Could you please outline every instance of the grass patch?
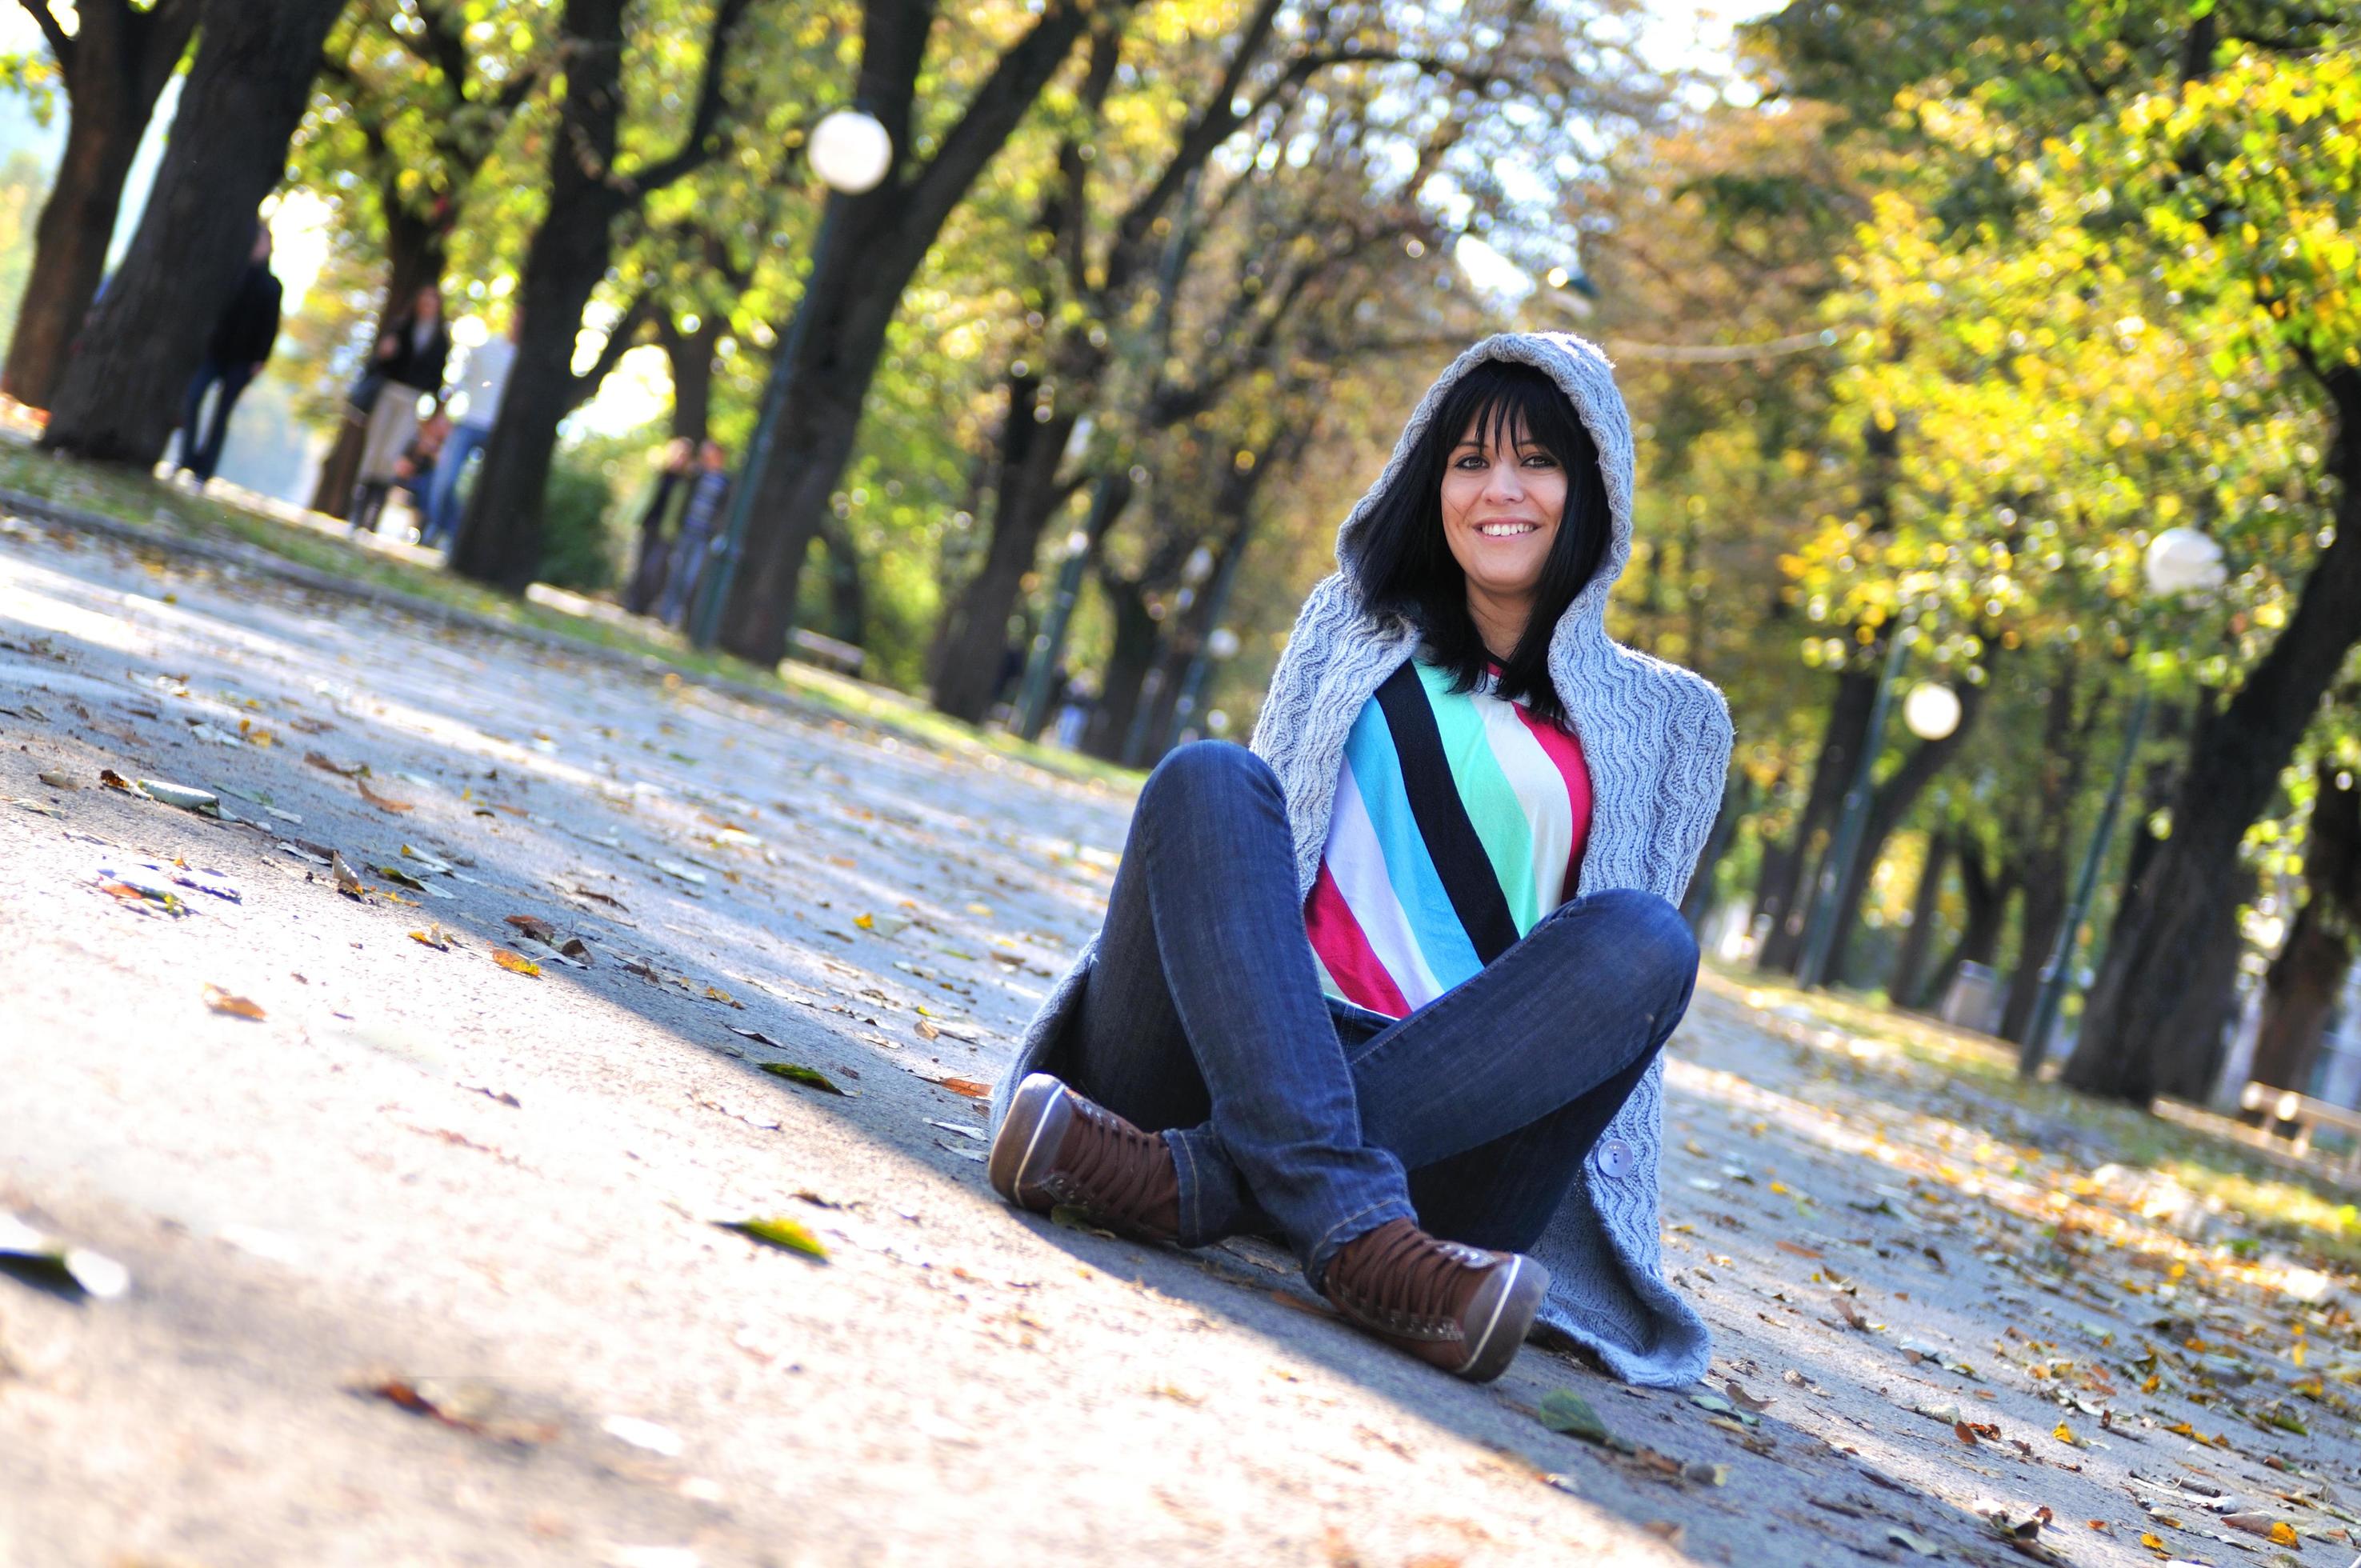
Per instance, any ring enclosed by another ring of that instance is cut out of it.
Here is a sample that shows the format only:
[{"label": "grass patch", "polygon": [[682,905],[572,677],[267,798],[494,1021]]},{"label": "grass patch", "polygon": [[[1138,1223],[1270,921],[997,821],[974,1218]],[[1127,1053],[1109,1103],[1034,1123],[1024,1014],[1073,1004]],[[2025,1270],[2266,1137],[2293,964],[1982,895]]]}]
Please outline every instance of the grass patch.
[{"label": "grass patch", "polygon": [[880,731],[955,757],[989,753],[1065,778],[1128,792],[1138,786],[1140,774],[1091,758],[974,729],[934,711],[911,696],[789,661],[773,672],[725,653],[697,650],[647,623],[617,621],[498,592],[435,567],[391,556],[346,538],[334,527],[289,521],[222,499],[196,496],[129,469],[55,456],[15,442],[0,441],[0,488],[102,514],[158,536],[243,543],[300,566],[362,585],[409,594],[509,625],[528,627],[582,643],[651,660],[678,672],[726,679],[770,690],[835,718]]}]

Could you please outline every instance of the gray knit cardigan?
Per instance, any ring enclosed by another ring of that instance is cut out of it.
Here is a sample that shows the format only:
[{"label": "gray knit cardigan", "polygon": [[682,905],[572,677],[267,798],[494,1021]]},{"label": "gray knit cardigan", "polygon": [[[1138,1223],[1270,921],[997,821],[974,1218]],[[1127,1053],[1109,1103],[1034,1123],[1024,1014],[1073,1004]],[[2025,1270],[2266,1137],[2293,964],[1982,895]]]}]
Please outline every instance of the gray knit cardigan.
[{"label": "gray knit cardigan", "polygon": [[[1598,448],[1612,521],[1612,541],[1600,569],[1560,620],[1550,643],[1550,672],[1565,710],[1582,742],[1593,788],[1592,817],[1576,894],[1636,887],[1678,904],[1718,813],[1732,734],[1721,694],[1703,678],[1616,643],[1604,630],[1605,604],[1631,552],[1634,454],[1629,419],[1607,358],[1595,345],[1569,334],[1497,334],[1460,355],[1418,404],[1382,476],[1345,521],[1336,538],[1340,571],[1311,592],[1277,668],[1251,744],[1281,782],[1292,829],[1301,892],[1308,894],[1319,870],[1347,732],[1377,687],[1414,652],[1413,630],[1365,610],[1349,580],[1364,521],[1401,471],[1447,389],[1488,358],[1525,363],[1548,373],[1570,400]],[[1675,1387],[1700,1379],[1709,1364],[1709,1335],[1701,1319],[1659,1276],[1658,1173],[1662,1129],[1661,1065],[1650,1069],[1606,1132],[1534,1253],[1553,1278],[1539,1321],[1594,1352],[1615,1375],[1635,1384]],[[995,1131],[1017,1082],[1030,1071],[1058,1069],[1065,1028],[1078,1008],[1097,943],[1083,949],[1038,1012],[993,1098]],[[1569,1046],[1579,1038],[1580,1020],[1568,1020]]]}]

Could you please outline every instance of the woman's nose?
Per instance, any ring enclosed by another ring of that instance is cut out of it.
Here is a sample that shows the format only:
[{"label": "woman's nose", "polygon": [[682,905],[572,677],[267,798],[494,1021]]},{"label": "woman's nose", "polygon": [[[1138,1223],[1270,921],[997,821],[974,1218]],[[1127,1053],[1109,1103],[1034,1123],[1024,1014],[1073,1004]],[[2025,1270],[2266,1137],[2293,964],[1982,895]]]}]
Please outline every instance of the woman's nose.
[{"label": "woman's nose", "polygon": [[1513,501],[1521,499],[1523,492],[1521,472],[1515,463],[1506,464],[1494,464],[1489,470],[1487,489],[1487,498],[1502,501]]}]

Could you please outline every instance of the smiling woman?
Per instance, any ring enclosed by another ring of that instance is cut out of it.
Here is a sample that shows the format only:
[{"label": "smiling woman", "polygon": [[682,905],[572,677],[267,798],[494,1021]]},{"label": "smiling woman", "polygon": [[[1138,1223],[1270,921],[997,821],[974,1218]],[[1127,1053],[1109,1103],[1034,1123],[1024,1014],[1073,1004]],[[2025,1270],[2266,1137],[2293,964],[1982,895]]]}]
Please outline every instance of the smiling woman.
[{"label": "smiling woman", "polygon": [[1038,1211],[1066,1203],[1135,1238],[1202,1246],[1243,1229],[1280,1234],[1346,1319],[1433,1366],[1475,1381],[1499,1376],[1537,1324],[1576,1339],[1631,1380],[1675,1387],[1702,1375],[1708,1356],[1705,1325],[1657,1275],[1658,1051],[1688,1004],[1697,949],[1675,908],[1718,806],[1731,731],[1719,696],[1701,679],[1615,645],[1602,626],[1607,593],[1630,555],[1633,457],[1629,419],[1603,355],[1569,335],[1505,334],[1463,354],[1422,400],[1381,477],[1339,530],[1339,573],[1312,590],[1275,676],[1252,750],[1202,741],[1169,754],[1142,791],[1102,933],[1049,1001],[998,1093],[990,1179],[1011,1202]]}]

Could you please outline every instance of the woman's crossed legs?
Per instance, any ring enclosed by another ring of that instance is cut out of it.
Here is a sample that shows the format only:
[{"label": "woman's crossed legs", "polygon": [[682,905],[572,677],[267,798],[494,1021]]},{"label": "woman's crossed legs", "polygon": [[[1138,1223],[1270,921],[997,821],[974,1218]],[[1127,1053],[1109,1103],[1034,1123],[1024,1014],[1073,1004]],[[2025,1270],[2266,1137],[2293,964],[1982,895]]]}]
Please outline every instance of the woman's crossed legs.
[{"label": "woman's crossed legs", "polygon": [[1564,905],[1480,973],[1400,1022],[1332,1007],[1322,994],[1304,926],[1282,793],[1268,767],[1240,746],[1201,742],[1172,752],[1143,789],[1071,1047],[1075,1086],[1140,1127],[1165,1132],[1179,1175],[1180,1241],[1196,1246],[1268,1222],[1293,1246],[1314,1283],[1342,1245],[1398,1219],[1468,1245],[1517,1253],[1538,1240],[1590,1150],[1680,1019],[1694,986],[1697,949],[1676,911],[1653,894],[1608,890]]}]

